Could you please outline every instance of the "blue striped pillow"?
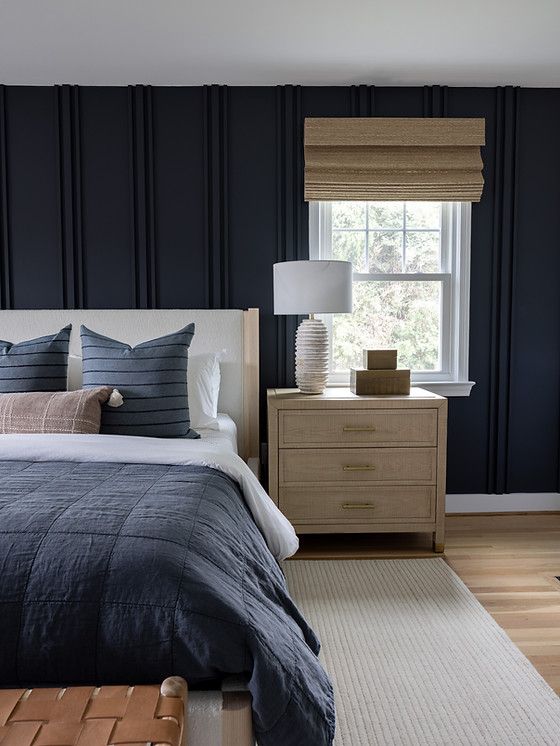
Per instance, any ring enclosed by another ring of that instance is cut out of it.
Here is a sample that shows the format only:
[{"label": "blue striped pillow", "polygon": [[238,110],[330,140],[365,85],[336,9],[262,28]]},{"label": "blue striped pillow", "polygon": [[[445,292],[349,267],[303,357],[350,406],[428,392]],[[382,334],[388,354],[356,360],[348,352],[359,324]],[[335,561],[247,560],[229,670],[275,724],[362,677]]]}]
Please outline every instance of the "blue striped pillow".
[{"label": "blue striped pillow", "polygon": [[68,325],[55,334],[13,344],[5,341],[0,341],[0,393],[22,393],[33,392],[66,391],[68,355],[70,336],[72,326]]},{"label": "blue striped pillow", "polygon": [[142,343],[133,348],[126,344],[104,336],[81,325],[82,356],[83,360],[83,388],[110,386],[119,390],[124,399],[124,404],[118,408],[103,407],[101,433],[157,437],[179,437],[196,438],[200,436],[190,427],[187,385],[188,349],[193,337],[195,328],[192,323],[175,333]]}]

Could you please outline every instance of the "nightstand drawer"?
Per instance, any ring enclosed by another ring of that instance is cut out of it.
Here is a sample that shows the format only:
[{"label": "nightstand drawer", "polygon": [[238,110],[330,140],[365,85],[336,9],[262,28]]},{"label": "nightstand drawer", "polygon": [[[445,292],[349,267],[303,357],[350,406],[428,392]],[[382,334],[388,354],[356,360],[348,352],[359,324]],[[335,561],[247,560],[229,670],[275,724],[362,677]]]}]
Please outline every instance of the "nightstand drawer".
[{"label": "nightstand drawer", "polygon": [[281,488],[279,495],[279,507],[289,520],[295,523],[348,522],[389,522],[432,521],[435,515],[435,487],[396,487],[384,486],[362,487],[351,486],[345,488],[327,487],[319,489],[315,488]]},{"label": "nightstand drawer", "polygon": [[315,447],[368,445],[407,446],[437,446],[437,412],[433,410],[369,410],[337,412],[330,410],[304,412],[287,410],[280,412],[279,425],[279,447]]},{"label": "nightstand drawer", "polygon": [[279,481],[281,486],[311,482],[332,482],[341,483],[364,482],[383,482],[425,484],[436,484],[436,448],[377,448],[309,449],[282,449],[279,453]]}]

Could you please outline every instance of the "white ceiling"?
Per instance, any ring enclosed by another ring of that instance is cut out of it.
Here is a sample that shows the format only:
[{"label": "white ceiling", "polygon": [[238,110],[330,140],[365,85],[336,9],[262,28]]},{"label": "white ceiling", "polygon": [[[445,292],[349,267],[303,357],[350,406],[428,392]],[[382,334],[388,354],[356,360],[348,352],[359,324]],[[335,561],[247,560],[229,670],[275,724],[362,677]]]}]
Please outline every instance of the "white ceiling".
[{"label": "white ceiling", "polygon": [[285,83],[324,85],[371,83],[379,85],[414,85],[418,84],[560,86],[560,0],[301,0],[93,0],[0,0],[0,84],[50,84],[57,83],[194,85],[212,83],[239,85],[271,85]]}]

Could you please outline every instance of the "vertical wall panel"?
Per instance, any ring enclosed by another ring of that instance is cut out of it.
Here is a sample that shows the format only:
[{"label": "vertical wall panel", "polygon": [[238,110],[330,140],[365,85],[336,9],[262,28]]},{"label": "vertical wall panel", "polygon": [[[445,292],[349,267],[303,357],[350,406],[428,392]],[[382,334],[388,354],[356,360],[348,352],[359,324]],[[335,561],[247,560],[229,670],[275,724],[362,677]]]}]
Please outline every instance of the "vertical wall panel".
[{"label": "vertical wall panel", "polygon": [[135,236],[133,144],[131,140],[131,104],[129,91],[125,88],[107,88],[85,87],[80,89],[80,128],[83,249],[84,253],[85,303],[88,308],[135,308],[137,303]]},{"label": "vertical wall panel", "polygon": [[203,97],[202,88],[161,88],[153,88],[154,166],[154,230],[156,273],[156,294],[158,307],[165,308],[206,307],[208,300],[207,256],[205,220]]},{"label": "vertical wall panel", "polygon": [[496,92],[496,137],[494,155],[495,178],[493,224],[493,289],[491,313],[490,378],[489,459],[488,492],[503,493],[506,489],[508,462],[510,368],[511,314],[513,299],[513,276],[516,246],[517,196],[517,166],[518,144],[517,134],[518,106],[518,90],[511,88],[498,88]]},{"label": "vertical wall panel", "polygon": [[558,137],[560,118],[560,92],[556,90],[521,90],[518,103],[516,178],[517,185],[515,239],[515,253],[513,257],[509,357],[509,390],[507,436],[507,468],[504,489],[509,492],[558,491],[558,461],[560,405],[560,208],[560,141]]},{"label": "vertical wall panel", "polygon": [[0,308],[5,309],[11,308],[12,299],[10,265],[9,242],[8,207],[7,196],[7,153],[6,130],[6,87],[0,84]]},{"label": "vertical wall panel", "polygon": [[40,308],[59,307],[63,302],[63,264],[61,244],[61,207],[57,93],[54,88],[9,87],[4,90],[5,108],[5,136],[6,158],[5,168],[8,238],[9,249],[12,305],[19,308]]},{"label": "vertical wall panel", "polygon": [[325,116],[348,117],[353,115],[352,107],[353,107],[352,101],[355,96],[354,87],[319,87],[314,86],[302,88],[303,101],[302,99],[303,113],[304,117],[312,116],[319,117]]},{"label": "vertical wall panel", "polygon": [[229,167],[228,182],[229,224],[229,244],[231,259],[229,266],[230,300],[232,307],[258,307],[261,311],[261,391],[277,383],[277,319],[273,315],[272,290],[272,265],[277,257],[277,211],[276,92],[274,88],[240,87],[229,89],[228,136]]},{"label": "vertical wall panel", "polygon": [[481,202],[472,206],[471,244],[471,282],[469,376],[476,383],[469,398],[450,398],[449,403],[448,467],[448,491],[470,493],[485,493],[487,489],[491,453],[488,428],[490,409],[489,372],[491,363],[490,350],[492,336],[490,323],[492,302],[494,296],[493,273],[493,254],[494,194],[496,187],[494,164],[496,129],[495,122],[496,94],[494,89],[469,89],[449,88],[447,110],[449,117],[484,117],[486,121],[486,146],[483,151],[485,185]]},{"label": "vertical wall panel", "polygon": [[385,117],[416,117],[423,116],[425,91],[421,88],[381,87],[377,87],[375,97],[375,115]]},{"label": "vertical wall panel", "polygon": [[276,90],[272,88],[237,87],[229,89],[228,104],[228,165],[229,244],[230,258],[229,269],[230,303],[232,307],[258,307],[260,311],[260,334],[261,433],[264,440],[266,431],[266,388],[277,385],[278,335],[278,317],[273,316],[272,279],[272,267],[277,255],[277,110]]}]

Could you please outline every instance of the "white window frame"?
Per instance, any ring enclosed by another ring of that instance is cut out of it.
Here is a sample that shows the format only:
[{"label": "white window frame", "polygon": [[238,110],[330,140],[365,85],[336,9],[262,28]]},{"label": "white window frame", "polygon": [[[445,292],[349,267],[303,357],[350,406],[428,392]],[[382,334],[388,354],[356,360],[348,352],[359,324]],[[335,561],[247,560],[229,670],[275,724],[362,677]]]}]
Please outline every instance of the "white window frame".
[{"label": "white window frame", "polygon": [[[471,202],[444,202],[442,207],[441,243],[442,261],[442,273],[417,273],[367,274],[354,273],[354,281],[378,280],[427,281],[442,281],[442,318],[440,359],[442,363],[442,371],[412,371],[412,382],[426,389],[445,396],[469,396],[475,382],[469,380],[468,371],[469,334],[470,265],[471,229]],[[330,202],[309,202],[309,246],[311,259],[332,259],[332,207]],[[329,386],[349,386],[349,372],[332,372],[332,315],[326,314],[321,316],[329,329],[330,347],[330,367]]]}]

